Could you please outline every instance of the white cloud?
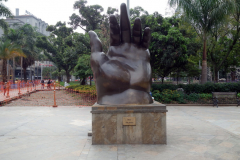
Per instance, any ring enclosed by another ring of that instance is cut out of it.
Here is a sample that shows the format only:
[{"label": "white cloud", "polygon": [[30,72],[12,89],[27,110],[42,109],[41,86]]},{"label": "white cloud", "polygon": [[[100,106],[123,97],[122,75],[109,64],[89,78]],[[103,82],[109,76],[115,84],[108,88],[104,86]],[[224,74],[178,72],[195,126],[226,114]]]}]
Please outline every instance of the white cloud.
[{"label": "white cloud", "polygon": [[[53,25],[57,23],[55,22],[62,21],[69,22],[69,18],[72,14],[73,12],[78,13],[78,11],[73,9],[73,5],[76,0],[8,0],[8,2],[4,2],[4,3],[12,12],[15,16],[15,12],[16,8],[19,8],[19,14],[21,15],[25,14],[26,10],[30,12],[37,17],[41,19],[50,25]],[[135,6],[140,6],[144,9],[148,11],[150,14],[156,11],[157,11],[163,15],[165,14],[165,9],[167,6],[167,1],[169,0],[150,0],[146,1],[142,0],[130,0],[130,8],[137,7]],[[121,3],[125,3],[128,1],[126,0],[86,0],[88,1],[88,5],[98,4],[102,6],[103,8],[106,13],[107,7],[119,8]]]}]

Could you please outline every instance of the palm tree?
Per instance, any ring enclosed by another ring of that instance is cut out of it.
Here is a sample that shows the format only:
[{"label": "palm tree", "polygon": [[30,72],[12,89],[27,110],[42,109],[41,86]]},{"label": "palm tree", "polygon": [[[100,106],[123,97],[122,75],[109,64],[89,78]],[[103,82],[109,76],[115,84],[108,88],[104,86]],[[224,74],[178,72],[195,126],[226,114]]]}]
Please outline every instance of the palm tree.
[{"label": "palm tree", "polygon": [[32,66],[30,65],[34,64],[35,60],[40,52],[39,49],[37,49],[35,45],[37,34],[38,34],[35,27],[34,29],[31,25],[27,24],[20,26],[16,26],[16,29],[10,29],[9,33],[5,35],[6,40],[7,39],[10,39],[11,41],[12,42],[22,46],[22,49],[26,56],[26,58],[21,58],[24,78],[25,82],[27,79],[27,67]]},{"label": "palm tree", "polygon": [[10,42],[10,40],[8,40],[4,42],[0,41],[0,57],[3,61],[2,68],[2,76],[3,82],[6,82],[7,80],[7,73],[6,68],[8,58],[9,59],[17,56],[21,56],[25,57],[25,55],[22,50],[21,48],[22,47],[18,45]]},{"label": "palm tree", "polygon": [[169,0],[169,5],[173,6],[177,4],[179,8],[179,9],[183,9],[185,18],[190,22],[203,42],[203,46],[202,67],[202,71],[201,82],[202,84],[207,82],[207,37],[209,33],[210,33],[212,28],[222,22],[226,17],[228,15],[232,12],[234,1],[235,0],[207,0],[209,1],[203,0]]},{"label": "palm tree", "polygon": [[[12,17],[13,15],[9,9],[2,3],[0,3],[0,17]],[[3,28],[4,32],[6,33],[8,29],[8,25],[5,21],[4,19],[0,19],[0,27]],[[5,2],[8,0],[0,0],[0,2],[5,1]]]}]

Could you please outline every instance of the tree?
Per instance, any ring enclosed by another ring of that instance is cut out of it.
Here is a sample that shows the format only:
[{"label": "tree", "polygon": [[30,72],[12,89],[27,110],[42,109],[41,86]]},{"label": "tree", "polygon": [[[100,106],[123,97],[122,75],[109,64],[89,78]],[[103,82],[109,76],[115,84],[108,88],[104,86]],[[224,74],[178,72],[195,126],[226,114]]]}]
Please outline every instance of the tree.
[{"label": "tree", "polygon": [[[79,54],[79,49],[76,44],[77,44],[76,40],[74,40],[74,37],[72,28],[68,28],[65,23],[59,22],[57,24],[53,26],[53,25],[48,26],[47,31],[51,32],[51,36],[47,38],[48,37],[42,36],[37,38],[37,47],[38,47],[44,50],[44,53],[50,61],[51,60],[58,68],[58,72],[60,73],[62,69],[66,72],[67,80],[68,84],[69,83],[70,77],[70,73],[76,65]],[[59,75],[58,79],[60,82],[61,78]],[[76,34],[75,37],[76,39]]]},{"label": "tree", "polygon": [[239,50],[238,46],[240,35],[240,0],[236,0],[235,2],[236,6],[234,12],[230,14],[230,15],[226,21],[221,23],[218,25],[214,26],[210,32],[211,36],[209,39],[208,50],[209,55],[208,58],[210,60],[213,71],[214,77],[214,81],[218,83],[218,73],[220,69],[222,69],[227,70],[225,69],[231,66],[238,66],[239,64]]},{"label": "tree", "polygon": [[116,17],[118,21],[119,19],[118,10],[115,8],[108,7],[107,12],[108,13],[103,15],[103,20],[101,24],[100,25],[100,29],[95,30],[95,31],[98,35],[102,43],[103,48],[103,52],[105,52],[105,54],[108,50],[110,42],[110,27],[111,23],[110,25],[109,20],[110,15],[114,15],[115,13],[115,17]]},{"label": "tree", "polygon": [[80,77],[82,79],[81,84],[84,85],[85,85],[85,80],[89,75],[90,77],[90,81],[91,83],[92,73],[93,75],[91,68],[90,62],[90,58],[91,56],[87,54],[84,54],[80,56],[78,60],[77,64],[74,69],[74,76]]},{"label": "tree", "polygon": [[[12,17],[13,15],[9,9],[2,3],[0,3],[0,17]],[[4,19],[0,19],[0,27],[3,28],[4,32],[7,33],[8,28],[8,24],[6,23]],[[7,2],[7,0],[0,0],[0,2],[4,1]]]},{"label": "tree", "polygon": [[184,15],[186,19],[187,20],[188,20],[195,29],[201,39],[202,39],[203,43],[203,47],[202,68],[202,72],[201,83],[206,83],[207,81],[207,39],[210,32],[212,28],[222,22],[226,17],[228,15],[231,13],[233,6],[233,2],[229,0],[208,0],[210,1],[202,0],[193,0],[195,1],[187,0],[169,0],[170,5],[172,6],[176,4],[178,5],[178,7],[184,11]]},{"label": "tree", "polygon": [[18,45],[13,43],[13,44],[8,40],[4,42],[0,41],[0,57],[3,61],[2,70],[2,74],[3,82],[6,82],[7,80],[7,74],[6,70],[7,60],[14,57],[19,56],[24,56],[25,58],[25,55],[22,50],[21,46]]},{"label": "tree", "polygon": [[55,73],[57,69],[57,68],[53,66],[48,66],[50,67],[44,67],[42,73],[42,77],[43,75],[44,79],[53,79],[57,78],[57,75]]},{"label": "tree", "polygon": [[[22,59],[22,64],[23,70],[24,80],[27,81],[27,67],[33,65],[36,59],[40,53],[40,51],[37,47],[36,49],[36,38],[39,33],[35,30],[37,29],[28,24],[24,24],[26,25],[19,25],[14,29],[10,29],[8,33],[4,35],[4,39],[9,39],[11,42],[21,46],[23,51],[26,56],[26,57]],[[20,62],[20,59],[19,60]]]},{"label": "tree", "polygon": [[98,5],[93,5],[87,6],[87,0],[79,0],[74,3],[73,8],[79,10],[79,15],[76,15],[75,13],[70,16],[70,20],[69,24],[71,25],[73,29],[77,29],[75,28],[79,27],[85,31],[87,32],[91,30],[93,30],[100,29],[100,25],[103,20],[103,16],[101,14],[103,11],[104,10],[102,6]]},{"label": "tree", "polygon": [[174,17],[170,18],[165,18],[165,19],[160,15],[156,13],[153,15],[149,16],[147,20],[147,25],[151,26],[152,32],[152,40],[151,44],[149,48],[151,55],[151,62],[153,73],[154,74],[161,77],[163,82],[164,77],[168,76],[170,73],[175,71],[180,68],[184,67],[188,62],[187,46],[189,42],[189,39],[184,37],[182,33],[180,31],[178,27],[178,22],[179,20]]}]

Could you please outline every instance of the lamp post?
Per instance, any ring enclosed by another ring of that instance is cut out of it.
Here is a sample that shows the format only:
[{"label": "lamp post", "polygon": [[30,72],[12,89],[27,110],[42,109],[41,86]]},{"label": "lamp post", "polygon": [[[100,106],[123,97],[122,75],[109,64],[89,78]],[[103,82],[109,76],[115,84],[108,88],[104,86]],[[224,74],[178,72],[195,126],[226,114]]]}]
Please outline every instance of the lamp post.
[{"label": "lamp post", "polygon": [[129,8],[130,10],[129,1],[130,0],[127,0],[127,12],[130,19],[130,13]]},{"label": "lamp post", "polygon": [[42,79],[42,66],[44,65],[40,64],[41,66],[41,81]]}]

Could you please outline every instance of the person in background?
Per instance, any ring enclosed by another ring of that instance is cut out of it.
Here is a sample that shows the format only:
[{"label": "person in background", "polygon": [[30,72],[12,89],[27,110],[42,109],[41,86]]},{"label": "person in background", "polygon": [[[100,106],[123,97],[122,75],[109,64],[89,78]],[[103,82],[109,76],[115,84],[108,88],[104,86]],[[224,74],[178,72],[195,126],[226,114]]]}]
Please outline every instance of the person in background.
[{"label": "person in background", "polygon": [[42,78],[41,83],[41,89],[44,89],[44,80]]},{"label": "person in background", "polygon": [[47,85],[48,85],[48,89],[51,89],[51,80],[49,78]]},{"label": "person in background", "polygon": [[4,97],[7,90],[7,82],[5,82],[3,87],[4,93]]}]

